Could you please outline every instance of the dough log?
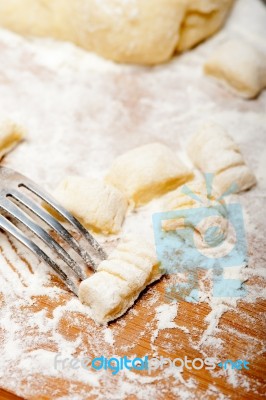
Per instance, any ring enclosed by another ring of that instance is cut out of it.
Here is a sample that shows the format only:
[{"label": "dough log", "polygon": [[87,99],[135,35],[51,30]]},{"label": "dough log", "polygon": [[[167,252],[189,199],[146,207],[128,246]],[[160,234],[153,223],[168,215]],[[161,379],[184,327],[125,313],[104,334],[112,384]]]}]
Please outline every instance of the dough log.
[{"label": "dough log", "polygon": [[161,63],[170,59],[176,51],[182,51],[187,50],[214,33],[222,26],[234,1],[232,0],[100,0],[0,0],[0,25],[21,34],[53,37],[58,39],[70,41],[88,50],[93,51],[102,56],[118,62],[136,63],[150,65]]}]

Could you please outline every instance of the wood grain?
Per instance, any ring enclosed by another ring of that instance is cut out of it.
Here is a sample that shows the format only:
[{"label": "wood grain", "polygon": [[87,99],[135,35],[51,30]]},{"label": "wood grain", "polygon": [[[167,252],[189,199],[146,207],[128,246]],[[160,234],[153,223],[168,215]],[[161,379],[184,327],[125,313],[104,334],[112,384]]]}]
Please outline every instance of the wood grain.
[{"label": "wood grain", "polygon": [[[210,394],[204,398],[213,399],[219,398],[217,392],[233,399],[261,399],[265,393],[263,385],[266,374],[265,358],[260,344],[265,338],[265,332],[264,317],[266,309],[266,303],[262,301],[250,305],[241,300],[237,309],[225,313],[221,318],[217,335],[223,342],[222,360],[230,359],[234,360],[246,358],[246,354],[250,353],[250,369],[246,371],[237,371],[239,377],[248,381],[250,387],[239,386],[235,388],[222,376],[213,377],[207,370],[184,371],[183,378],[186,382],[191,377],[196,383],[196,387],[188,389],[192,399],[202,399],[211,385],[215,386],[217,393]],[[107,357],[117,354],[121,356],[126,354],[120,348],[126,345],[133,346],[126,353],[128,357],[136,355],[142,357],[147,354],[151,355],[151,331],[144,331],[148,324],[154,325],[153,314],[147,307],[155,294],[159,297],[153,307],[165,301],[164,289],[169,278],[165,277],[161,281],[145,291],[141,298],[129,312],[117,321],[110,324],[110,329],[115,331],[118,324],[125,323],[125,327],[116,332],[116,340],[114,348],[109,350]],[[206,328],[205,318],[211,310],[206,303],[196,305],[180,301],[177,315],[175,322],[180,328],[161,330],[155,343],[159,355],[172,359],[179,357],[183,358],[187,355],[191,359],[201,357],[203,348],[199,352],[193,347],[192,342],[196,342],[202,334]],[[89,385],[78,382],[43,376],[32,373],[29,380],[31,386],[26,398],[30,400],[53,399],[57,396],[64,396],[68,394],[71,386],[76,388],[77,393],[87,390],[88,395],[86,399],[98,398],[89,394],[91,389]],[[57,328],[59,333],[73,341],[79,336],[83,338],[83,342],[80,347],[94,353],[92,343],[87,340],[89,332],[88,327],[94,323],[85,316],[74,313],[63,318]],[[58,302],[53,302],[48,298],[37,298],[32,310],[33,313],[43,309],[50,315],[59,304],[63,305],[70,295],[66,295]],[[177,383],[170,377],[160,382],[162,393],[157,395],[159,399],[171,399],[175,398],[171,392],[171,386]],[[108,398],[108,392],[116,382],[117,377],[115,375],[102,390]],[[1,395],[3,399],[17,399],[17,397],[2,390]],[[212,357],[213,349],[204,348],[208,355]],[[131,399],[139,399],[137,394],[126,398]],[[190,334],[184,332],[181,327],[186,327]],[[156,372],[152,376],[160,376],[160,372]],[[93,327],[100,333],[102,328]],[[147,332],[144,337],[140,335],[143,331]],[[102,344],[105,349],[104,340]]]}]

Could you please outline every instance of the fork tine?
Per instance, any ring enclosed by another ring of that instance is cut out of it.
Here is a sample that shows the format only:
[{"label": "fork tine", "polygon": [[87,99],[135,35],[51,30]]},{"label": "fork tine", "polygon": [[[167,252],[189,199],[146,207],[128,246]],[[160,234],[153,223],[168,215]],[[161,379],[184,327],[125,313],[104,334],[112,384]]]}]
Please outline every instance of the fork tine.
[{"label": "fork tine", "polygon": [[97,252],[100,258],[104,259],[108,258],[105,252],[100,245],[96,240],[80,223],[75,217],[64,208],[48,194],[40,189],[37,185],[30,181],[27,184],[23,183],[19,184],[19,187],[23,187],[29,190],[40,198],[47,203],[56,211],[60,214],[74,226],[86,239],[89,243]]},{"label": "fork tine", "polygon": [[81,256],[84,261],[88,264],[96,271],[96,267],[95,263],[87,251],[83,250],[73,236],[66,230],[62,224],[61,224],[47,212],[36,204],[36,203],[22,193],[16,190],[12,190],[8,196],[11,196],[25,206],[42,220],[58,233],[77,253]]},{"label": "fork tine", "polygon": [[34,253],[41,260],[49,264],[60,277],[64,283],[65,283],[74,294],[78,295],[78,290],[76,286],[67,276],[55,262],[45,253],[32,241],[27,238],[24,234],[9,221],[0,214],[0,227],[8,233],[10,234],[21,243]]},{"label": "fork tine", "polygon": [[80,267],[69,255],[47,232],[35,223],[28,218],[27,214],[22,211],[13,203],[9,200],[1,202],[0,207],[7,212],[13,217],[24,225],[28,228],[46,244],[50,249],[54,250],[57,254],[75,273],[79,278],[83,280],[87,278],[87,277],[83,272]]}]

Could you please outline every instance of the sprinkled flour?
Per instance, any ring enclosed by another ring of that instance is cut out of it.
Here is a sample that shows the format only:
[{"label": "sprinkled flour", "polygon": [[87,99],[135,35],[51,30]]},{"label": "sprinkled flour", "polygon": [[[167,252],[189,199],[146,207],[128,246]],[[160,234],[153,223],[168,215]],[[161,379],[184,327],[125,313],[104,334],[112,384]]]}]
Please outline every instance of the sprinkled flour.
[{"label": "sprinkled flour", "polygon": [[[201,46],[174,59],[170,63],[152,68],[118,65],[81,50],[70,44],[47,40],[23,38],[0,29],[0,102],[1,116],[13,119],[27,127],[28,138],[3,160],[3,164],[24,173],[50,191],[67,175],[95,176],[101,178],[117,155],[141,144],[158,141],[168,145],[188,162],[184,152],[187,140],[204,121],[214,121],[224,126],[239,145],[246,161],[258,178],[258,185],[251,191],[236,197],[243,207],[249,252],[248,266],[230,272],[230,276],[246,283],[247,296],[243,299],[214,298],[207,284],[210,279],[209,275],[199,281],[200,302],[195,303],[169,302],[165,295],[165,288],[176,280],[174,275],[166,277],[146,290],[134,306],[126,314],[107,327],[99,327],[91,320],[89,310],[78,301],[52,273],[51,269],[0,231],[0,386],[28,399],[52,398],[56,400],[113,399],[214,399],[230,399],[234,389],[245,398],[262,392],[260,381],[242,371],[228,370],[211,371],[199,385],[198,375],[164,369],[150,374],[125,370],[114,376],[107,372],[69,369],[57,370],[53,367],[56,352],[65,357],[131,356],[162,355],[174,358],[186,354],[195,357],[230,357],[243,353],[251,363],[265,351],[264,343],[253,329],[261,329],[262,317],[253,307],[256,300],[259,304],[265,296],[265,225],[266,176],[265,172],[266,102],[266,90],[256,101],[245,101],[234,96],[202,75],[202,64],[214,48],[226,38],[235,35],[242,35],[266,52],[265,10],[260,0],[241,0],[237,4],[225,28]],[[161,210],[161,200],[157,199],[135,212],[130,212],[121,234],[139,231],[152,238],[151,213]],[[111,236],[107,238],[99,235],[99,239],[108,251],[114,247],[119,237]],[[225,384],[227,396],[219,390]],[[239,326],[245,326],[244,332],[239,332]],[[134,15],[134,1],[132,1],[132,19]]]}]

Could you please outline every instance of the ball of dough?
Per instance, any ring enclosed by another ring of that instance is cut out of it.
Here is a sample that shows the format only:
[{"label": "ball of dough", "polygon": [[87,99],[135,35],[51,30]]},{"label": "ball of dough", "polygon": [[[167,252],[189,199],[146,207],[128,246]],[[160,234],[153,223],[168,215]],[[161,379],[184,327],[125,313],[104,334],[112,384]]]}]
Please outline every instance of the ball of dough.
[{"label": "ball of dough", "polygon": [[0,24],[19,33],[53,37],[71,41],[88,50],[94,51],[104,57],[120,62],[140,63],[150,65],[164,62],[171,58],[176,50],[181,51],[187,50],[217,31],[223,24],[234,0],[96,0],[0,0]]},{"label": "ball of dough", "polygon": [[248,43],[240,39],[232,39],[227,41],[217,48],[204,65],[204,70],[206,74],[214,77],[240,96],[246,98],[255,98],[266,86],[266,56]]},{"label": "ball of dough", "polygon": [[226,192],[233,184],[235,188],[233,192],[237,193],[248,189],[256,184],[256,179],[253,173],[246,165],[239,148],[230,136],[225,132],[223,128],[218,125],[209,123],[203,126],[198,133],[195,134],[190,141],[188,147],[188,154],[196,167],[197,167],[204,173],[210,173],[214,174],[214,186],[222,193]]},{"label": "ball of dough", "polygon": [[7,120],[8,121],[2,121],[0,124],[0,160],[22,140],[25,136],[25,132],[23,128],[15,123],[11,121]]},{"label": "ball of dough", "polygon": [[66,178],[62,181],[54,192],[54,196],[63,207],[64,207],[76,217],[86,228],[105,233],[116,233],[120,230],[127,210],[128,204],[127,200],[119,190],[96,179],[71,176]]},{"label": "ball of dough", "polygon": [[166,146],[159,143],[151,143],[131,150],[117,158],[114,162],[106,178],[107,182],[113,185],[123,192],[130,199],[137,205],[146,203],[155,197],[175,188],[190,178],[192,174],[182,162],[178,159],[177,155]]}]

